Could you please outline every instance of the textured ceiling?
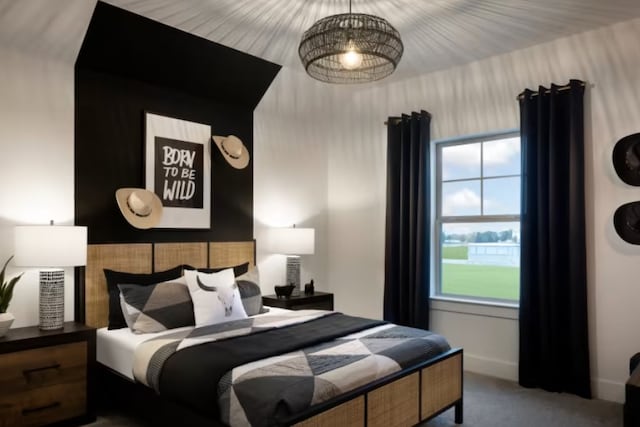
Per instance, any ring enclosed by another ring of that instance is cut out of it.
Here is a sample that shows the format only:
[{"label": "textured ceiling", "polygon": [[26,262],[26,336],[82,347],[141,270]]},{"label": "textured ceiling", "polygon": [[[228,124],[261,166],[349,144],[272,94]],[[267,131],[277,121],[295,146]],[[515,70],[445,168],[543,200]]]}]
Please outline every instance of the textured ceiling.
[{"label": "textured ceiling", "polygon": [[[640,16],[640,0],[352,0],[353,12],[368,13],[384,17],[400,31],[405,47],[405,53],[394,77],[399,78],[442,69],[545,42],[559,37],[577,33]],[[107,0],[112,4],[217,42],[286,66],[301,67],[297,53],[297,49],[302,33],[317,20],[329,15],[348,11],[348,0]]]},{"label": "textured ceiling", "polygon": [[[640,16],[640,0],[353,0],[353,11],[378,15],[390,21],[401,33],[405,46],[405,52],[398,69],[391,80],[443,69],[541,43],[560,37],[585,31]],[[319,18],[348,11],[348,0],[106,0],[112,4],[161,22],[282,65],[302,68],[296,54],[301,34]],[[95,4],[95,0],[0,0],[0,44],[66,60],[74,60]]]}]

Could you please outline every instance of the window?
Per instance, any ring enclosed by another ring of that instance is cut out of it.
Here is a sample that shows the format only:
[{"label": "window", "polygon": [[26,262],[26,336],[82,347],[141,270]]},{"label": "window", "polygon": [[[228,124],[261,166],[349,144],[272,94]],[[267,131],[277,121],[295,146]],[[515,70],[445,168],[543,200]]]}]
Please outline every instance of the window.
[{"label": "window", "polygon": [[488,302],[518,303],[519,299],[520,242],[520,215],[521,149],[520,139],[517,132],[437,144],[436,149],[436,251],[436,295]]}]

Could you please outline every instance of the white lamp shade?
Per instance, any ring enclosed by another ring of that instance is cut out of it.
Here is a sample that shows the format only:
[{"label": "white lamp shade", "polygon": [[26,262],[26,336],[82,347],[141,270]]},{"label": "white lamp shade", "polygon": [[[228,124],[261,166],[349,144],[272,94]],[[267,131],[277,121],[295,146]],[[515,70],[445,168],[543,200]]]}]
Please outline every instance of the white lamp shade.
[{"label": "white lamp shade", "polygon": [[86,265],[87,251],[87,227],[81,226],[68,226],[47,225],[43,226],[15,226],[15,246],[14,261],[17,266],[34,267],[66,267]]},{"label": "white lamp shade", "polygon": [[305,255],[314,253],[315,241],[315,230],[311,228],[275,228],[268,231],[266,246],[267,251],[273,253],[287,255]]}]

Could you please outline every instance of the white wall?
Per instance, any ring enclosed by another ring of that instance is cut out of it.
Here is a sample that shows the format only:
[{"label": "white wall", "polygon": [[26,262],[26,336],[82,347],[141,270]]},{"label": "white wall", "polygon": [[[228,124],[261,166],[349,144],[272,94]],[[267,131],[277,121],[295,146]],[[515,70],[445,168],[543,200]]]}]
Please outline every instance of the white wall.
[{"label": "white wall", "polygon": [[[48,224],[52,218],[56,224],[73,224],[74,212],[74,106],[74,78],[73,63],[47,59],[39,56],[26,55],[17,51],[0,47],[0,60],[2,77],[0,81],[0,143],[3,161],[0,170],[0,260],[3,264],[13,252],[13,226],[21,224]],[[17,283],[9,310],[16,318],[13,327],[38,324],[38,271],[34,269],[17,268],[11,263],[7,270],[10,275],[26,270],[25,276]],[[65,320],[73,319],[73,269],[66,269]]]},{"label": "white wall", "polygon": [[[95,5],[95,0],[60,0],[55,2],[29,1],[4,2],[0,16],[0,144],[3,161],[0,170],[0,262],[4,262],[13,252],[13,227],[17,225],[48,224],[51,219],[60,225],[72,225],[74,220],[74,63]],[[8,309],[16,318],[13,327],[38,324],[38,269],[17,268],[12,262],[7,269],[9,276],[25,270],[25,274],[15,287],[13,300]],[[74,283],[73,269],[65,269],[65,320],[73,320]]]},{"label": "white wall", "polygon": [[263,244],[266,229],[273,227],[310,227],[315,229],[315,251],[313,255],[302,256],[301,283],[307,283],[312,277],[317,290],[329,291],[327,252],[327,164],[329,139],[335,137],[331,128],[332,90],[327,91],[326,86],[314,81],[302,72],[284,66],[254,112],[254,233],[257,243],[257,261],[261,276],[262,294],[274,293],[273,286],[285,284],[285,256],[267,253]]}]

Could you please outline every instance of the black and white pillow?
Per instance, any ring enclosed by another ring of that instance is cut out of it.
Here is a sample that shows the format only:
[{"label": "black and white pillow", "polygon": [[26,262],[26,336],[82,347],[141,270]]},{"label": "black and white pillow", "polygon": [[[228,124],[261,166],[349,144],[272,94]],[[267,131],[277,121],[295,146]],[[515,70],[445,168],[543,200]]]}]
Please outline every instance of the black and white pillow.
[{"label": "black and white pillow", "polygon": [[185,278],[181,278],[151,285],[143,286],[132,284],[119,284],[121,308],[126,323],[133,332],[139,334],[157,332],[187,326],[195,325],[193,305]]},{"label": "black and white pillow", "polygon": [[127,326],[121,309],[119,284],[133,284],[141,286],[147,286],[170,280],[177,279],[182,276],[183,266],[179,265],[169,270],[147,274],[122,272],[108,269],[104,269],[109,299],[109,313],[108,330],[115,329],[126,328]]},{"label": "black and white pillow", "polygon": [[263,307],[261,291],[259,280],[259,272],[256,266],[245,273],[236,277],[236,283],[238,284],[239,290],[244,308],[248,316],[264,313],[269,310]]},{"label": "black and white pillow", "polygon": [[193,270],[185,270],[185,276],[193,304],[193,309],[196,326],[201,326],[219,323],[248,317],[247,316],[241,298],[238,286],[236,282],[233,269],[229,268],[216,273],[204,273]]}]

